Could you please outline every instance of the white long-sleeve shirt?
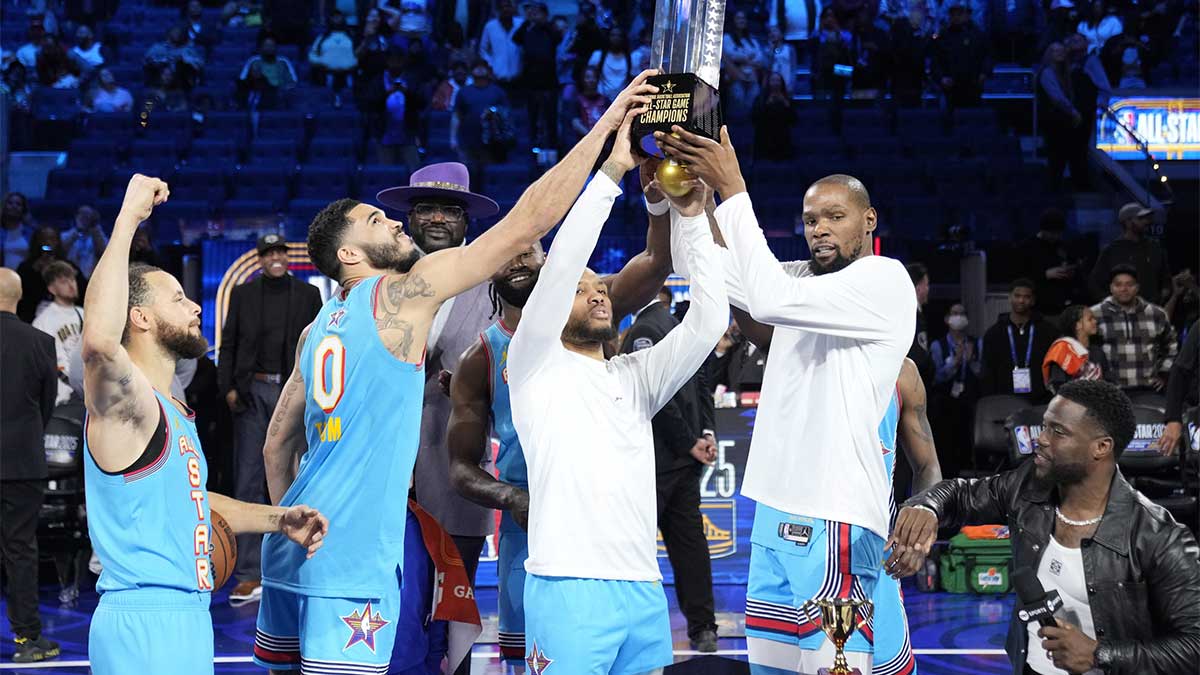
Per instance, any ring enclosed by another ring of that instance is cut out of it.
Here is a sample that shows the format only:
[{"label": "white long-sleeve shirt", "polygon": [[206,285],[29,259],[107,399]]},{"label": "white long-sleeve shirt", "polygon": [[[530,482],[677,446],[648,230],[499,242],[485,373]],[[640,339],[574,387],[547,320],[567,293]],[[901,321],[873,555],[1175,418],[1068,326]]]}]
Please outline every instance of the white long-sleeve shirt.
[{"label": "white long-sleeve shirt", "polygon": [[480,57],[487,61],[491,67],[494,75],[498,80],[506,82],[514,80],[521,73],[521,50],[513,41],[512,37],[523,22],[522,18],[514,18],[511,28],[506,30],[497,17],[493,18],[486,23],[482,32],[479,48]]},{"label": "white long-sleeve shirt", "polygon": [[858,525],[887,537],[889,486],[877,433],[915,330],[916,294],[901,262],[880,256],[867,256],[834,273],[814,276],[806,263],[780,263],[770,251],[745,192],[726,200],[714,214],[728,248],[729,300],[746,308],[754,319],[774,327],[742,490],[743,495],[784,512]]},{"label": "white long-sleeve shirt", "polygon": [[656,520],[655,463],[651,417],[696,373],[723,333],[728,321],[723,265],[704,216],[680,220],[682,248],[693,269],[690,309],[682,323],[652,348],[601,361],[567,350],[559,339],[570,315],[579,281],[620,188],[604,174],[597,174],[571,209],[559,231],[508,350],[508,374],[513,418],[528,464],[530,501],[528,573],[545,576],[642,581],[661,580],[656,558]]}]

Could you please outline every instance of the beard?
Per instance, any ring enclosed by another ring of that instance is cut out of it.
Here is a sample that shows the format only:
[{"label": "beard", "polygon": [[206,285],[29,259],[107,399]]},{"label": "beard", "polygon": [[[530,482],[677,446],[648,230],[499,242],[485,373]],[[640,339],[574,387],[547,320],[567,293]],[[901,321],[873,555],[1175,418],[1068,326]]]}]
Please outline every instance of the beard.
[{"label": "beard", "polygon": [[526,288],[519,288],[511,285],[506,281],[500,280],[492,282],[499,296],[508,304],[514,307],[523,308],[527,302],[536,285],[537,278],[537,274],[535,271]]},{"label": "beard", "polygon": [[842,253],[839,248],[836,257],[827,264],[820,263],[815,257],[811,257],[809,261],[811,269],[815,275],[821,275],[836,272],[848,266],[859,258],[862,247],[862,238],[858,238],[851,246],[852,253],[848,256]]},{"label": "beard", "polygon": [[1046,468],[1035,468],[1034,477],[1044,485],[1051,487],[1059,485],[1071,485],[1079,483],[1087,476],[1087,468],[1085,462],[1072,462],[1052,461]]},{"label": "beard", "polygon": [[409,233],[415,244],[419,247],[421,251],[427,254],[446,249],[461,246],[465,240],[466,228],[464,227],[460,236],[454,236],[454,227],[445,227],[452,234],[446,244],[439,242],[435,244],[430,242],[423,227],[411,227]]},{"label": "beard", "polygon": [[593,324],[589,318],[577,319],[571,317],[562,331],[562,339],[573,344],[584,344],[610,341],[618,337],[616,328],[610,321],[604,325]]},{"label": "beard", "polygon": [[180,328],[160,323],[157,332],[157,338],[160,345],[169,352],[174,355],[177,360],[199,358],[207,352],[209,346],[207,340],[202,334],[198,335],[192,334],[188,328]]},{"label": "beard", "polygon": [[398,243],[394,245],[367,244],[362,246],[363,251],[369,263],[373,268],[383,270],[390,270],[403,274],[409,272],[419,257],[419,253],[415,248],[411,248],[405,253]]}]

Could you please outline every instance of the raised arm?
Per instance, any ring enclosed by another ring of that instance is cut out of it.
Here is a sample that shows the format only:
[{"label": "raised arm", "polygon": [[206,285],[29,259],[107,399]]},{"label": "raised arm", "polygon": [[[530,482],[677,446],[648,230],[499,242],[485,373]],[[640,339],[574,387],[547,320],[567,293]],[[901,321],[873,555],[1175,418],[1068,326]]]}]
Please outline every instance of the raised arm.
[{"label": "raised arm", "polygon": [[295,479],[299,458],[307,448],[304,418],[306,402],[306,387],[300,367],[304,347],[311,325],[303,330],[298,342],[294,368],[283,388],[269,423],[263,453],[268,492],[272,504],[278,505]]},{"label": "raised arm", "polygon": [[84,307],[88,319],[84,324],[81,345],[84,374],[85,401],[89,416],[89,448],[98,466],[105,471],[118,472],[126,469],[139,457],[152,436],[159,419],[158,403],[152,386],[144,374],[135,367],[122,343],[129,314],[129,248],[138,225],[150,216],[153,207],[166,201],[169,195],[167,183],[136,173],[129,182],[121,209],[114,224],[112,240],[94,269]]},{"label": "raised arm", "polygon": [[579,194],[597,157],[609,135],[618,130],[626,119],[643,111],[656,87],[644,83],[645,79],[657,71],[647,70],[638,75],[621,93],[595,126],[561,161],[526,189],[514,207],[502,220],[466,246],[444,250],[426,256],[416,263],[408,276],[424,278],[433,293],[428,297],[437,304],[485,281],[507,261],[538,241],[562,219]]},{"label": "raised arm", "polygon": [[691,272],[690,281],[691,305],[682,322],[661,341],[649,349],[635,355],[640,361],[650,415],[656,413],[701,367],[728,326],[729,312],[723,260],[710,232],[704,205],[708,195],[706,186],[696,185],[688,197],[675,202],[680,208],[681,217],[678,221],[680,247]]},{"label": "raised arm", "polygon": [[[648,212],[648,226],[645,250],[632,258],[616,275],[606,280],[610,291],[610,297],[613,307],[613,316],[617,320],[640,309],[651,302],[662,287],[671,271],[671,244],[670,217],[666,212],[658,215]],[[657,160],[649,159],[640,162],[639,171],[640,181],[646,200],[652,203],[661,201],[662,197],[651,184],[657,164]]]},{"label": "raised arm", "polygon": [[901,412],[899,422],[899,430],[906,456],[913,471],[912,488],[913,494],[923,492],[942,480],[935,444],[927,414],[927,400],[926,391],[916,366],[912,360],[906,358],[903,363],[897,385],[901,399]]},{"label": "raised arm", "polygon": [[482,506],[510,511],[519,525],[525,528],[528,517],[529,496],[526,490],[499,480],[480,466],[489,446],[488,432],[491,397],[489,390],[489,363],[481,342],[476,342],[464,352],[457,371],[451,381],[451,400],[452,404],[447,433],[447,444],[450,456],[449,474],[452,485],[465,498]]}]

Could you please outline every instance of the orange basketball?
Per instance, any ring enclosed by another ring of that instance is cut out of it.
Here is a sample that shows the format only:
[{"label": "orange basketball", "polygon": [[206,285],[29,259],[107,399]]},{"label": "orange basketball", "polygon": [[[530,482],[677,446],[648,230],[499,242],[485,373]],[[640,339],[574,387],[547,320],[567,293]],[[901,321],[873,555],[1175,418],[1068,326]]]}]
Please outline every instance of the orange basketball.
[{"label": "orange basketball", "polygon": [[237,543],[233,530],[221,515],[216,510],[210,510],[211,526],[209,550],[210,550],[211,568],[215,590],[219,589],[228,581],[234,570],[237,558]]}]

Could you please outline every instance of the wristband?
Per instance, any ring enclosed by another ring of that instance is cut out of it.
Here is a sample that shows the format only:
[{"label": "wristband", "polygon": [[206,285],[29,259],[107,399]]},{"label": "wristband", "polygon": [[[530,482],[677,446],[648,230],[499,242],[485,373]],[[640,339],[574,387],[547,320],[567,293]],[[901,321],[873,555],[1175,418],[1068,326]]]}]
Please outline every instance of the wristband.
[{"label": "wristband", "polygon": [[647,212],[652,216],[661,216],[667,214],[671,208],[668,200],[664,199],[658,202],[651,204],[644,196],[643,199]]}]

